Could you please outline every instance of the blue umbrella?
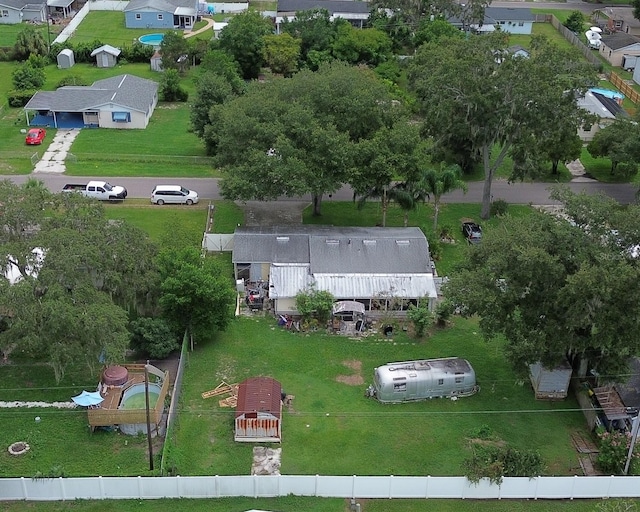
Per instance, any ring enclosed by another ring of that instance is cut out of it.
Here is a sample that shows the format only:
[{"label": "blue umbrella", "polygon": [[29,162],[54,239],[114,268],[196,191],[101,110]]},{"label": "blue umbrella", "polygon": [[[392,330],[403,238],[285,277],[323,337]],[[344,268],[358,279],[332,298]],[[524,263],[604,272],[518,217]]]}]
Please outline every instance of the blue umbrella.
[{"label": "blue umbrella", "polygon": [[72,398],[73,402],[81,406],[91,406],[100,404],[104,399],[98,391],[92,392],[88,392],[83,390],[81,394]]}]

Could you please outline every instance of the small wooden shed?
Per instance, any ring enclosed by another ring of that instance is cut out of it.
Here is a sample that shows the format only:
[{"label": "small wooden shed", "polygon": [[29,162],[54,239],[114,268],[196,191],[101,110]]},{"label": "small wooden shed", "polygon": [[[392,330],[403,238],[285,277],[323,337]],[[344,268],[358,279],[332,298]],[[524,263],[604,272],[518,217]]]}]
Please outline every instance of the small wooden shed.
[{"label": "small wooden shed", "polygon": [[239,384],[235,417],[235,431],[234,440],[238,442],[281,442],[282,396],[281,384],[273,378],[267,377],[254,377],[246,380]]},{"label": "small wooden shed", "polygon": [[548,369],[538,362],[529,366],[531,382],[534,390],[536,399],[541,400],[561,400],[567,397],[572,373],[572,367],[566,360],[553,369]]},{"label": "small wooden shed", "polygon": [[110,45],[106,44],[98,48],[97,48],[91,52],[91,57],[96,57],[96,63],[97,67],[102,68],[114,67],[117,63],[117,58],[120,54],[121,50]]}]

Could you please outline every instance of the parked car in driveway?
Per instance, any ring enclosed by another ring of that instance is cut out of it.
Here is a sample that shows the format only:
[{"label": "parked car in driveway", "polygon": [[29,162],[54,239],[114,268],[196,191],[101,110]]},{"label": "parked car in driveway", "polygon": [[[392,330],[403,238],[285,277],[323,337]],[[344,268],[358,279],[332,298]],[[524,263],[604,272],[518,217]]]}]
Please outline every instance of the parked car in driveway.
[{"label": "parked car in driveway", "polygon": [[185,188],[178,185],[158,185],[153,189],[151,197],[151,202],[158,205],[169,204],[183,204],[190,205],[198,203],[199,199],[197,192]]},{"label": "parked car in driveway", "polygon": [[482,239],[482,230],[481,226],[474,222],[462,222],[462,231],[463,235],[469,244],[479,244]]},{"label": "parked car in driveway", "polygon": [[28,145],[38,145],[42,143],[46,135],[45,129],[39,128],[31,128],[28,132],[25,139],[25,143]]}]

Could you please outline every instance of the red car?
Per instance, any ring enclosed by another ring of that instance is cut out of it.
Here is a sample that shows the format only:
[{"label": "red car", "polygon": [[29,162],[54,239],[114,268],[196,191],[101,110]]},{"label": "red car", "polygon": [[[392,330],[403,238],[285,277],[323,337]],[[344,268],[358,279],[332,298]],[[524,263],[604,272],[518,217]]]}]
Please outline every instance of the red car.
[{"label": "red car", "polygon": [[31,128],[28,132],[25,141],[27,145],[38,145],[42,143],[46,135],[46,131],[41,128]]}]

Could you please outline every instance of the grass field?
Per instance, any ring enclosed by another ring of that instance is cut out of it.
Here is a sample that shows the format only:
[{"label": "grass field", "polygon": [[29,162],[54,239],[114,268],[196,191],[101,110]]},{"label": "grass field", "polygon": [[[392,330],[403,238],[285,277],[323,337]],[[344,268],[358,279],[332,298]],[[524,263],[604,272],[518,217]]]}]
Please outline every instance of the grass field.
[{"label": "grass field", "polygon": [[[349,500],[343,499],[308,498],[290,496],[281,498],[265,499],[241,498],[232,499],[186,500],[155,500],[141,501],[135,500],[111,502],[107,501],[94,502],[81,500],[73,502],[55,503],[19,502],[2,504],[4,512],[162,512],[169,510],[176,512],[245,512],[249,510],[265,510],[283,512],[350,512]],[[602,512],[615,511],[634,512],[638,509],[631,500],[610,500],[602,501],[583,500],[565,501],[543,500],[505,500],[497,501],[451,500],[434,499],[426,500],[399,499],[393,500],[368,500],[358,499],[362,512],[422,512],[426,510],[436,512],[558,512]]]}]

